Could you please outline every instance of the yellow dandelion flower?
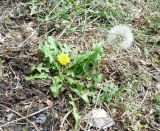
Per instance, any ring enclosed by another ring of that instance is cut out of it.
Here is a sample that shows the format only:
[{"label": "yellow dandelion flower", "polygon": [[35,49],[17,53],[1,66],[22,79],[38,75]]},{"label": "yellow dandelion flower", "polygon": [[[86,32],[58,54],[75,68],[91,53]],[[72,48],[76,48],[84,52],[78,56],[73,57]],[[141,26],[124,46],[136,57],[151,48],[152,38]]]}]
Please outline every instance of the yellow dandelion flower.
[{"label": "yellow dandelion flower", "polygon": [[58,55],[57,58],[57,59],[61,65],[66,65],[70,62],[70,58],[68,54],[64,53],[62,53]]}]

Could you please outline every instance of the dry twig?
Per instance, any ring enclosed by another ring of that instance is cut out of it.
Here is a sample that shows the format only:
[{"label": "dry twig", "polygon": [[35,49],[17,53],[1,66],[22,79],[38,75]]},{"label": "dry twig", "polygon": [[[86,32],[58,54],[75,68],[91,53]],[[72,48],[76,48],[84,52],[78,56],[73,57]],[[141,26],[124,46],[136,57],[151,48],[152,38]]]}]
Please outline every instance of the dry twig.
[{"label": "dry twig", "polygon": [[[48,106],[40,110],[26,116],[23,116],[11,109],[11,111],[12,111],[17,114],[21,116],[21,118],[8,122],[0,126],[0,128],[4,127],[12,123],[17,122],[21,120],[26,119],[39,113],[50,108],[50,106]],[[29,122],[33,124],[33,122],[29,121]],[[36,130],[39,131],[38,127]],[[4,107],[6,106],[0,105]],[[8,109],[10,109],[9,107]],[[35,124],[34,125],[35,127]]]}]

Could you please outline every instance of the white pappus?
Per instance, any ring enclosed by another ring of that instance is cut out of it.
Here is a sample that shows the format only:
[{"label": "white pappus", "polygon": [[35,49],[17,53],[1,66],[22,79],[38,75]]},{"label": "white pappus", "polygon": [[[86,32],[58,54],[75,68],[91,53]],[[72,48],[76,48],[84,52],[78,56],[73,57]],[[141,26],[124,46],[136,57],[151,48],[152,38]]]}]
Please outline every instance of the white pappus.
[{"label": "white pappus", "polygon": [[107,40],[108,42],[113,48],[118,49],[125,49],[129,48],[132,44],[134,39],[133,36],[131,29],[130,30],[129,26],[125,25],[117,25],[113,27],[112,27],[109,32]]}]

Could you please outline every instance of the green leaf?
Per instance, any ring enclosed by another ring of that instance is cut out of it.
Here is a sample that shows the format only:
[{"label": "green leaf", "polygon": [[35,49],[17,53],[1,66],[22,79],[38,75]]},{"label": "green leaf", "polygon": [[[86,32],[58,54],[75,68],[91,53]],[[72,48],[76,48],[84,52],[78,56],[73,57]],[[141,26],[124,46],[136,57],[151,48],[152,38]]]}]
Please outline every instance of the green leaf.
[{"label": "green leaf", "polygon": [[50,49],[50,45],[46,42],[44,44],[40,44],[39,46],[39,50],[44,53],[44,58],[46,59],[44,60],[49,59],[49,62],[50,64],[54,62],[55,61],[54,58],[56,54],[55,55],[54,51]]},{"label": "green leaf", "polygon": [[66,44],[63,44],[62,52],[69,53],[70,52],[74,53],[73,52],[69,46],[65,43]]},{"label": "green leaf", "polygon": [[73,78],[67,77],[66,79],[69,84],[71,85],[75,84],[75,80]]},{"label": "green leaf", "polygon": [[48,73],[49,72],[49,68],[48,67],[44,67],[42,66],[44,65],[40,64],[37,66],[33,66],[31,70],[31,71],[38,70],[41,74],[42,72],[43,71],[44,71]]},{"label": "green leaf", "polygon": [[61,52],[62,49],[60,48],[62,48],[60,43],[55,39],[51,36],[48,36],[48,42],[50,46],[50,49],[53,50],[54,50],[55,54],[59,54],[57,53]]},{"label": "green leaf", "polygon": [[88,104],[89,103],[88,94],[86,93],[84,94],[82,94],[81,97],[85,102],[86,103]]},{"label": "green leaf", "polygon": [[95,45],[93,51],[87,51],[80,53],[73,63],[70,68],[78,75],[79,74],[85,73],[89,71],[93,68],[93,69],[98,67],[97,66],[98,64],[100,58],[101,60],[103,53],[103,47],[101,43],[97,43],[99,44],[96,44],[96,47]]},{"label": "green leaf", "polygon": [[110,92],[105,92],[104,94],[103,92],[102,99],[104,101],[110,102],[108,101],[110,101],[112,97],[109,93]]},{"label": "green leaf", "polygon": [[81,117],[79,114],[78,110],[74,102],[72,101],[70,102],[69,102],[72,106],[72,113],[74,117],[75,121],[75,130],[77,131],[78,127],[79,121]]},{"label": "green leaf", "polygon": [[92,64],[97,66],[98,63],[97,63],[100,58],[101,60],[101,58],[103,54],[103,47],[101,43],[98,43],[92,47],[95,49],[93,49],[93,53],[89,56],[87,60],[89,64],[90,61]]},{"label": "green leaf", "polygon": [[55,84],[62,83],[64,79],[63,76],[55,76],[53,77],[52,78],[52,82]]},{"label": "green leaf", "polygon": [[47,41],[44,41],[46,42],[40,44],[38,49],[42,52],[44,53],[44,60],[48,62],[50,64],[54,66],[54,68],[57,68],[55,69],[61,70],[61,67],[58,61],[57,60],[57,55],[61,52],[61,48],[62,48],[60,43],[52,37],[50,36],[49,36]]},{"label": "green leaf", "polygon": [[72,89],[72,91],[74,91],[78,96],[84,100],[84,102],[88,104],[89,103],[88,94],[86,91],[85,93],[83,87],[85,86],[81,83],[79,84],[77,84],[75,89]]},{"label": "green leaf", "polygon": [[68,28],[67,30],[66,28],[66,33],[71,33],[75,30],[72,28]]},{"label": "green leaf", "polygon": [[57,61],[55,62],[54,63],[54,68],[55,68],[60,71],[61,70],[61,66]]},{"label": "green leaf", "polygon": [[59,95],[61,87],[62,87],[62,84],[52,84],[50,88],[51,90],[51,91],[56,98],[58,95]]},{"label": "green leaf", "polygon": [[103,74],[101,73],[99,74],[97,74],[96,77],[95,82],[98,83],[102,82],[103,78]]},{"label": "green leaf", "polygon": [[53,83],[50,88],[54,96],[57,97],[59,94],[60,90],[62,86],[61,82],[62,83],[64,79],[64,78],[60,76],[55,76],[50,79],[52,79],[52,83]]},{"label": "green leaf", "polygon": [[56,58],[57,54],[61,52],[61,44],[51,36],[49,36],[47,41],[45,41],[45,42],[40,44],[38,49],[42,52],[44,53],[45,59],[49,59],[50,64],[51,63],[55,63],[56,62]]},{"label": "green leaf", "polygon": [[74,64],[70,67],[75,67],[76,69],[76,67],[87,59],[91,53],[92,52],[86,52],[88,51],[84,52],[83,52],[79,54],[77,58],[75,58]]},{"label": "green leaf", "polygon": [[45,79],[49,78],[48,74],[44,73],[40,73],[42,74],[36,74],[29,77],[26,77],[26,80],[30,80],[41,79]]},{"label": "green leaf", "polygon": [[126,87],[127,86],[120,86],[116,92],[115,93],[116,96],[118,96],[122,94],[124,92],[128,90]]},{"label": "green leaf", "polygon": [[102,96],[102,100],[105,101],[109,102],[112,98],[113,96],[118,90],[117,86],[113,83],[108,83],[110,84],[107,84],[104,86],[103,91],[104,91]]}]

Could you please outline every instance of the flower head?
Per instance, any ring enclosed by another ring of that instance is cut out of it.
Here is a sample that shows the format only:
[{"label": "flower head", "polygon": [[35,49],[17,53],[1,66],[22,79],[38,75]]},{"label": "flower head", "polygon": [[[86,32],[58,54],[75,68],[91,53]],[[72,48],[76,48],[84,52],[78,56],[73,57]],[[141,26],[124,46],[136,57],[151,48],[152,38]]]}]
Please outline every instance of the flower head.
[{"label": "flower head", "polygon": [[57,59],[61,65],[66,65],[70,62],[70,58],[68,54],[64,53],[62,53],[58,55],[57,58]]},{"label": "flower head", "polygon": [[131,46],[132,43],[134,38],[133,39],[133,35],[131,29],[126,25],[117,25],[113,27],[112,27],[110,31],[109,32],[108,38],[108,42],[113,48],[120,49],[126,49]]}]

